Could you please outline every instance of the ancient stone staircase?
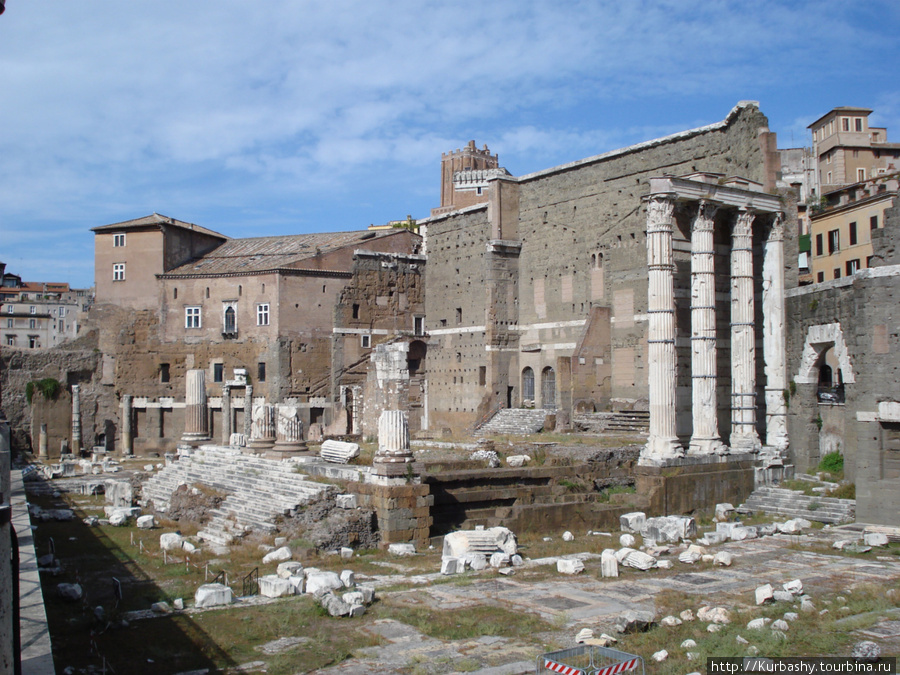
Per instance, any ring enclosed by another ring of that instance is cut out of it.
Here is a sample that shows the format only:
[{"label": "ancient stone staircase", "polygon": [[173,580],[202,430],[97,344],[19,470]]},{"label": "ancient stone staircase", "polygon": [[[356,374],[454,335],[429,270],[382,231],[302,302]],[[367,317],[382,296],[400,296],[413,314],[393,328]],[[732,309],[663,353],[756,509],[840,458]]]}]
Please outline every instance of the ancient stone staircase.
[{"label": "ancient stone staircase", "polygon": [[224,546],[248,530],[274,531],[276,517],[290,513],[330,489],[330,485],[306,480],[306,476],[295,472],[296,465],[246,454],[224,447],[205,446],[171,464],[144,483],[142,501],[146,506],[150,501],[158,511],[164,511],[175,489],[180,485],[202,485],[222,492],[228,495],[217,509],[212,510],[212,518],[198,536],[214,545]]},{"label": "ancient stone staircase", "polygon": [[500,410],[486,423],[474,432],[476,436],[514,435],[528,435],[540,432],[543,428],[548,411],[541,409],[505,408]]},{"label": "ancient stone staircase", "polygon": [[762,487],[755,490],[741,507],[754,511],[760,511],[790,518],[804,518],[811,521],[834,524],[855,521],[855,500],[805,495],[800,492],[774,487]]},{"label": "ancient stone staircase", "polygon": [[578,428],[593,433],[634,434],[648,434],[649,430],[650,415],[648,411],[620,411],[616,412],[586,413],[580,413],[575,416],[575,423]]}]

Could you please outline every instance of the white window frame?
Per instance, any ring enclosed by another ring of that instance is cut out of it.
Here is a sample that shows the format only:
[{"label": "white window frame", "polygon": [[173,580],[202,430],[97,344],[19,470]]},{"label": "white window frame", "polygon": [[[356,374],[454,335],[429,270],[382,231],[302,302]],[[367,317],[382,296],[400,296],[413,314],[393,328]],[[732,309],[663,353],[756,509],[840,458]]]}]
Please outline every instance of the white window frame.
[{"label": "white window frame", "polygon": [[16,336],[14,335],[6,335],[6,345],[9,346],[15,346],[16,344]]},{"label": "white window frame", "polygon": [[425,336],[425,315],[414,315],[413,319],[414,327],[413,332],[415,336]]},{"label": "white window frame", "polygon": [[125,263],[113,263],[113,281],[125,281]]},{"label": "white window frame", "polygon": [[256,311],[257,326],[266,326],[270,325],[270,303],[261,303],[256,305],[257,313]]},{"label": "white window frame", "polygon": [[857,182],[861,182],[866,180],[866,169],[864,168],[857,168]]},{"label": "white window frame", "polygon": [[14,328],[14,319],[10,318],[8,318],[7,321],[7,328]]},{"label": "white window frame", "polygon": [[30,306],[30,313],[31,315],[35,315],[36,313],[36,306]]},{"label": "white window frame", "polygon": [[118,233],[113,235],[114,247],[126,247],[126,233]]},{"label": "white window frame", "polygon": [[365,334],[360,335],[360,344],[361,348],[367,349],[371,348],[371,335]]},{"label": "white window frame", "polygon": [[185,306],[185,329],[202,328],[202,306]]}]

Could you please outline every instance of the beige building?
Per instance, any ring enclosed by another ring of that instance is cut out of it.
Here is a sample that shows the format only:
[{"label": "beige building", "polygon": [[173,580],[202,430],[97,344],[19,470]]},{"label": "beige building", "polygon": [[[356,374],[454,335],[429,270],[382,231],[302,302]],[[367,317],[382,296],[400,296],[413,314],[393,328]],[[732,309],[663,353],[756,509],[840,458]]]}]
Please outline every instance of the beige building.
[{"label": "beige building", "polygon": [[95,281],[97,302],[113,304],[134,309],[148,309],[156,307],[156,275],[167,272],[220,246],[228,237],[202,227],[154,213],[150,216],[94,228],[95,238]]},{"label": "beige building", "polygon": [[900,165],[900,144],[887,142],[887,129],[869,126],[870,109],[853,107],[836,107],[807,127],[812,131],[813,151],[816,167],[816,194],[821,195],[838,187],[863,181],[877,176],[896,171]]},{"label": "beige building", "polygon": [[859,271],[872,267],[872,232],[884,227],[885,211],[891,207],[898,193],[898,172],[857,183],[824,194],[822,205],[811,214],[811,232],[810,270],[813,283],[821,283],[850,276]]}]

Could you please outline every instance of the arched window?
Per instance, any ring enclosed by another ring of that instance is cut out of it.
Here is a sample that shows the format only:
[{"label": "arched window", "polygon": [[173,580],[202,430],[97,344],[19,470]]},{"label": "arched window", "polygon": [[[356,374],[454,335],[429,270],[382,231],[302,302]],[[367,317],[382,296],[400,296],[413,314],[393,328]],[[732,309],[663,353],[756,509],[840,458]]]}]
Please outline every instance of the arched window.
[{"label": "arched window", "polygon": [[533,401],[535,397],[535,383],[534,372],[531,367],[526,367],[522,372],[522,395],[523,401]]},{"label": "arched window", "polygon": [[233,306],[229,306],[225,309],[224,318],[224,333],[236,333],[236,314]]},{"label": "arched window", "polygon": [[555,394],[555,371],[550,367],[546,367],[542,372],[541,386],[542,390],[541,404],[544,409],[556,409]]}]

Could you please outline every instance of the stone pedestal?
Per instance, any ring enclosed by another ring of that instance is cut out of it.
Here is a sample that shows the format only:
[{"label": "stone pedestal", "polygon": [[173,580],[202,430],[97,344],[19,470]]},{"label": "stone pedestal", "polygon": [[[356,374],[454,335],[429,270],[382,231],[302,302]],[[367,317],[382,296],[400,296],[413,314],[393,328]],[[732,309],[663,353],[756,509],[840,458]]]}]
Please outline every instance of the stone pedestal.
[{"label": "stone pedestal", "polygon": [[434,496],[430,494],[430,487],[426,484],[412,484],[382,485],[367,483],[354,483],[348,486],[348,491],[357,495],[359,508],[375,510],[377,518],[379,534],[381,539],[380,546],[385,548],[394,543],[415,543],[418,549],[426,548],[432,523],[431,508],[434,503]]},{"label": "stone pedestal", "polygon": [[201,443],[210,441],[207,396],[205,384],[205,370],[193,369],[186,372],[185,426],[180,445],[195,446]]},{"label": "stone pedestal", "polygon": [[266,456],[274,459],[278,459],[298,455],[307,450],[307,446],[303,439],[303,424],[300,418],[300,411],[297,406],[280,404],[275,406],[276,439],[273,447],[266,451]]},{"label": "stone pedestal", "polygon": [[381,413],[378,424],[378,442],[379,446],[373,461],[372,478],[386,484],[418,482],[420,479],[413,465],[415,460],[410,448],[408,423],[405,411],[395,410],[386,410]]},{"label": "stone pedestal", "polygon": [[80,454],[82,447],[82,434],[80,414],[80,385],[72,385],[72,409],[71,432],[72,443],[71,446],[71,452],[76,455]]}]

